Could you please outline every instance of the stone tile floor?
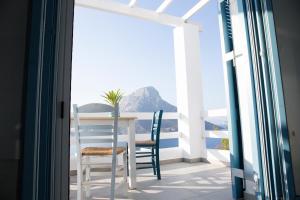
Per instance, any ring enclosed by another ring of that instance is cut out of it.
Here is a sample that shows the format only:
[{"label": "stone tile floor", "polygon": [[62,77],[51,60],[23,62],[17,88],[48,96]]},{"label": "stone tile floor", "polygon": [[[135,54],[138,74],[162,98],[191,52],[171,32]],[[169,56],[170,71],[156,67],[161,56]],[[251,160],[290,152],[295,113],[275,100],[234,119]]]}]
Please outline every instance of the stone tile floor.
[{"label": "stone tile floor", "polygon": [[[231,200],[231,186],[230,169],[222,164],[196,163],[193,164],[180,162],[181,163],[175,163],[163,165],[161,167],[162,180],[158,181],[152,173],[152,169],[137,170],[137,190],[128,190],[127,195],[121,187],[117,192],[117,199],[150,200],[219,200]],[[91,199],[96,200],[108,199],[110,186],[109,183],[109,178],[104,179],[96,178],[97,181],[100,181],[107,184],[92,186],[91,191]],[[70,199],[76,199],[76,176],[71,176],[70,181],[71,182],[70,189]],[[122,180],[118,177],[118,181]]]}]

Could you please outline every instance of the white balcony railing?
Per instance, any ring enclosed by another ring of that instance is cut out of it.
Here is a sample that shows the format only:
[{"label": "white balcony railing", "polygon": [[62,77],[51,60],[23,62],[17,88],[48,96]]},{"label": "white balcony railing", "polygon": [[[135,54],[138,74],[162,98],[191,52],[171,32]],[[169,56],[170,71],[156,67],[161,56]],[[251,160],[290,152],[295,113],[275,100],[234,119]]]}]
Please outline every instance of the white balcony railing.
[{"label": "white balcony railing", "polygon": [[[227,163],[231,162],[230,161],[230,154],[229,150],[215,149],[211,149],[207,148],[207,160],[212,161],[219,161]],[[204,119],[204,121],[209,121],[215,118],[226,118],[227,120],[227,112],[226,108],[222,109],[215,109],[209,110],[206,112],[205,112],[203,117]],[[209,138],[214,138],[227,139],[229,138],[229,134],[228,130],[205,130],[205,132],[204,136],[206,139]]]},{"label": "white balcony railing", "polygon": [[[161,161],[174,160],[178,160],[182,159],[183,155],[182,154],[182,150],[177,146],[161,148],[160,153],[160,157]],[[210,161],[216,161],[229,162],[229,150],[213,149],[207,149],[207,159]],[[208,121],[214,118],[227,117],[226,109],[217,109],[213,110],[209,110],[203,114],[203,121]],[[212,130],[205,130],[203,136],[203,137],[208,138],[228,138],[228,131]],[[137,118],[137,120],[152,120],[153,114],[149,112],[135,112],[131,113],[127,112],[125,113],[121,113],[121,116],[133,116]],[[74,170],[76,166],[75,159],[74,133],[72,133],[72,125],[71,128],[70,141],[71,147],[71,152],[70,150],[71,158],[71,167],[70,165],[71,170]],[[161,132],[160,136],[161,140],[168,139],[179,139],[180,135],[178,132]],[[179,119],[179,114],[175,112],[165,112],[163,115],[163,120],[172,119]],[[142,133],[140,134],[136,134],[136,140],[144,140],[150,138],[150,133]],[[127,135],[119,135],[119,141],[127,141]],[[199,123],[201,123],[201,119],[199,119]],[[71,117],[71,121],[73,120]]]}]

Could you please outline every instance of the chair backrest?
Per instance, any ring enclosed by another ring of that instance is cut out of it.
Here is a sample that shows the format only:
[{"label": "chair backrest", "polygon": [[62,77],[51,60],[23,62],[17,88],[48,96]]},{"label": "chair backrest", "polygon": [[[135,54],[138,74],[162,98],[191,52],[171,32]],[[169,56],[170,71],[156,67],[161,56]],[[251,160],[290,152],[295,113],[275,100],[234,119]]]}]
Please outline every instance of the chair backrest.
[{"label": "chair backrest", "polygon": [[[104,104],[103,104],[95,110],[88,110],[85,106],[79,107],[75,104],[73,105],[74,123],[75,132],[76,146],[77,156],[81,156],[81,147],[84,145],[88,145],[92,144],[92,146],[106,146],[115,147],[117,144],[118,122],[119,105],[117,105],[114,107]],[[98,124],[80,124],[80,113],[109,113],[113,114],[113,123],[108,125]]]},{"label": "chair backrest", "polygon": [[161,124],[162,120],[163,110],[159,110],[159,111],[154,112],[152,121],[151,132],[151,139],[152,141],[156,141],[156,145],[158,146],[159,145],[160,135]]}]

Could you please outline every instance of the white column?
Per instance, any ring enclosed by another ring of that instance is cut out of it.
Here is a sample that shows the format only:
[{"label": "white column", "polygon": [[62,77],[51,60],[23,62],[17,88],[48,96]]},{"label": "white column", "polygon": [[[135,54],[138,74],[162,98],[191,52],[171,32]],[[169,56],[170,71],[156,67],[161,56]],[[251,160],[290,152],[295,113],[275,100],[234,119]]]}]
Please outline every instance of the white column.
[{"label": "white column", "polygon": [[174,28],[174,45],[175,55],[176,77],[177,107],[179,115],[178,123],[179,139],[179,146],[182,150],[184,159],[191,161],[196,161],[206,159],[206,148],[204,134],[204,125],[202,121],[201,114],[203,111],[202,84],[201,76],[200,53],[199,31],[199,27],[191,24],[185,24],[182,26]]}]

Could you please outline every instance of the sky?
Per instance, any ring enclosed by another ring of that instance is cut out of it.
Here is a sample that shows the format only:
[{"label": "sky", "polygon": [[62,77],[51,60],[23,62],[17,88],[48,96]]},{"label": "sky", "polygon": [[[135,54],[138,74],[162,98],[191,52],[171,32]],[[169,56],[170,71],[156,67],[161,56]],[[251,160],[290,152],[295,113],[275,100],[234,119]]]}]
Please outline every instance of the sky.
[{"label": "sky", "polygon": [[[75,6],[73,45],[72,88],[72,102],[81,105],[89,103],[104,102],[101,96],[105,91],[113,89],[121,89],[125,94],[129,94],[139,88],[147,86],[153,86],[159,91],[162,98],[176,106],[176,88],[174,54],[173,43],[173,28],[152,22],[126,16]],[[191,21],[199,23],[203,29],[200,33],[200,54],[202,73],[198,75],[202,77],[203,85],[204,109],[211,109],[225,107],[225,96],[218,19],[217,0],[212,0],[199,12],[191,18]],[[199,0],[175,0],[165,12],[177,16],[181,16]],[[138,6],[153,9],[157,8],[163,0],[138,0]],[[118,0],[122,3],[129,2],[125,0]]]}]

